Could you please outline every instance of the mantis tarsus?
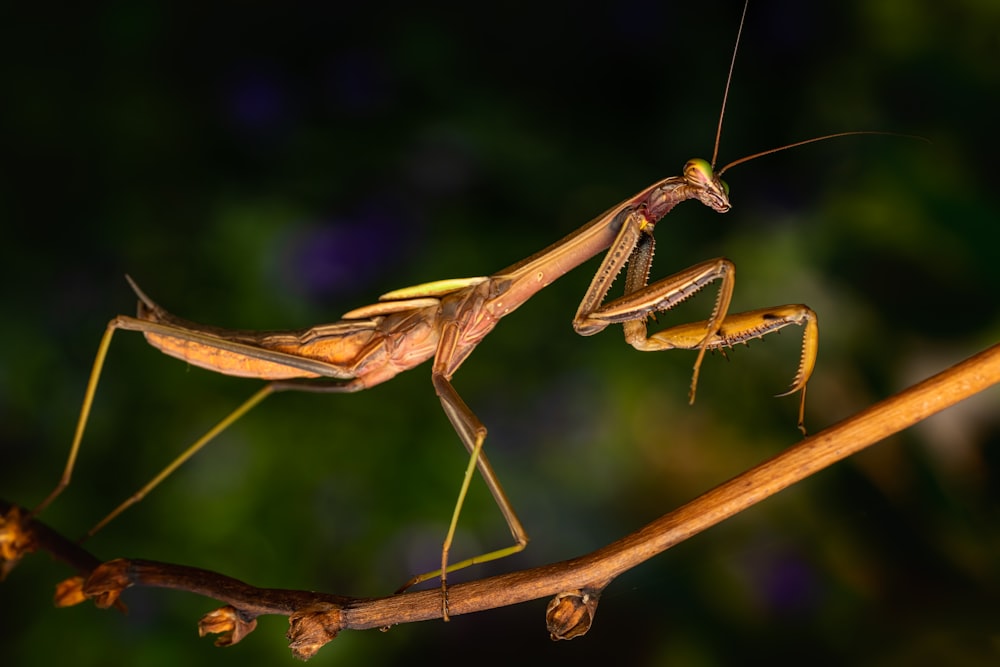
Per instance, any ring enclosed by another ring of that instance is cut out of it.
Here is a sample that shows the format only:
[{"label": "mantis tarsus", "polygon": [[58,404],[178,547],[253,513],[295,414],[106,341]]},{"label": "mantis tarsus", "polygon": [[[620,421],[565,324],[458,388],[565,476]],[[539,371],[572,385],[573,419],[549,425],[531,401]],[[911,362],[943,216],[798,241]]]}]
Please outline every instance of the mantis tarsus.
[{"label": "mantis tarsus", "polygon": [[[439,570],[414,577],[399,590],[440,575],[445,619],[447,615],[447,573],[521,551],[529,540],[483,450],[487,430],[454,389],[451,379],[472,351],[500,320],[559,277],[607,250],[580,304],[572,324],[580,335],[593,335],[612,324],[623,324],[626,342],[641,351],[684,349],[697,351],[688,398],[694,400],[700,368],[707,350],[729,347],[794,324],[805,326],[801,358],[788,394],[800,392],[799,424],[802,428],[806,385],[814,368],[818,344],[818,326],[814,312],[805,305],[787,305],[732,314],[728,310],[734,287],[734,265],[725,258],[712,259],[651,283],[648,279],[653,254],[655,225],[680,202],[693,198],[721,214],[730,209],[728,187],[720,178],[730,167],[760,156],[804,144],[862,132],[845,132],[803,141],[742,158],[714,171],[724,113],[720,113],[712,162],[694,158],[685,164],[681,175],[663,179],[619,203],[559,241],[524,260],[489,276],[431,282],[383,294],[377,303],[349,311],[339,321],[298,331],[257,333],[226,330],[187,322],[164,311],[128,279],[140,300],[137,317],[119,315],[110,321],[99,345],[64,472],[57,486],[31,513],[36,516],[69,485],[104,361],[115,330],[141,331],[151,345],[188,363],[225,374],[269,382],[184,452],[163,471],[91,529],[88,537],[146,494],[208,442],[273,392],[290,390],[339,393],[366,390],[432,358],[432,382],[446,414],[470,455],[442,550]],[[477,467],[502,512],[514,539],[513,545],[449,565],[449,551],[467,490]],[[716,302],[707,320],[670,327],[651,334],[646,327],[649,316],[670,309],[715,281],[721,281]],[[606,301],[613,281],[627,266],[624,295]]]}]

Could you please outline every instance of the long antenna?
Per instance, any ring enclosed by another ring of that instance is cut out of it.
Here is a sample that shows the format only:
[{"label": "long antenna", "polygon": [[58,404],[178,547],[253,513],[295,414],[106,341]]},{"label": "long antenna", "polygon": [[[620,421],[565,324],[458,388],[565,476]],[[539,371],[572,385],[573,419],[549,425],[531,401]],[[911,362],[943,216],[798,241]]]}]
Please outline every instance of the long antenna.
[{"label": "long antenna", "polygon": [[792,148],[804,145],[840,137],[860,135],[877,135],[899,137],[919,140],[927,143],[931,143],[928,138],[917,135],[913,135],[893,132],[881,131],[848,131],[831,134],[800,141],[774,148],[769,149],[747,156],[741,158],[729,163],[715,172],[719,178],[727,170],[732,167],[754,159],[760,157]]},{"label": "long antenna", "polygon": [[723,100],[718,122],[711,165],[714,168],[716,161],[720,142],[721,132],[728,96],[736,58],[749,1],[745,0],[744,8],[742,13],[735,45],[733,51],[728,75],[725,87]]},{"label": "long antenna", "polygon": [[[920,140],[928,143],[932,143],[926,138],[921,136],[881,131],[846,131],[813,138],[796,142],[756,153],[731,162],[715,172],[717,177],[721,177],[724,172],[734,166],[767,155],[803,145],[840,137],[859,135],[880,135],[900,137]],[[745,0],[736,40],[733,51],[718,122],[714,148],[711,163],[713,171],[716,163],[721,135],[722,126],[738,49],[745,21],[749,0]]]}]

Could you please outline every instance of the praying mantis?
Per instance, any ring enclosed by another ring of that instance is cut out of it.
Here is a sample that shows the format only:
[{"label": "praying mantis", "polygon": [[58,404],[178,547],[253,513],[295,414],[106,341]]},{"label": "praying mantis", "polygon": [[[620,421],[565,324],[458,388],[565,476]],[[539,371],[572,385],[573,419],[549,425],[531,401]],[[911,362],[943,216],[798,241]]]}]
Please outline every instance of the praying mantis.
[{"label": "praying mantis", "polygon": [[[690,350],[696,352],[688,400],[694,402],[700,369],[707,351],[726,348],[794,325],[803,326],[803,342],[798,367],[786,395],[800,393],[798,424],[803,425],[806,387],[815,366],[818,348],[818,325],[815,313],[805,305],[794,304],[730,314],[729,307],[735,284],[735,266],[724,257],[706,261],[649,283],[654,247],[654,227],[678,204],[691,198],[722,214],[730,210],[729,190],[721,176],[733,166],[781,150],[831,138],[868,132],[846,132],[823,136],[760,152],[715,169],[726,99],[724,95],[712,160],[688,160],[679,176],[668,177],[628,197],[567,236],[539,252],[489,276],[441,280],[384,293],[376,303],[346,312],[339,321],[298,331],[256,332],[226,330],[185,321],[167,312],[146,295],[131,278],[126,278],[139,299],[137,316],[119,315],[110,321],[99,344],[65,467],[57,485],[30,514],[36,517],[69,486],[112,336],[118,330],[141,332],[150,345],[187,363],[227,375],[263,380],[266,384],[183,452],[159,474],[99,522],[86,535],[90,536],[148,493],[195,453],[272,393],[284,391],[347,393],[369,389],[429,360],[433,387],[469,458],[441,552],[440,569],[411,578],[400,590],[439,576],[447,621],[447,573],[519,552],[527,546],[528,537],[483,449],[488,430],[452,386],[453,376],[484,337],[504,318],[554,281],[597,255],[605,254],[576,311],[572,324],[577,333],[589,337],[614,324],[622,324],[626,342],[640,351]],[[480,473],[506,521],[514,544],[452,564],[448,557],[466,495],[476,470]],[[649,332],[649,317],[673,308],[715,282],[720,286],[708,319]],[[625,284],[622,296],[608,298],[613,282],[624,270]]]}]

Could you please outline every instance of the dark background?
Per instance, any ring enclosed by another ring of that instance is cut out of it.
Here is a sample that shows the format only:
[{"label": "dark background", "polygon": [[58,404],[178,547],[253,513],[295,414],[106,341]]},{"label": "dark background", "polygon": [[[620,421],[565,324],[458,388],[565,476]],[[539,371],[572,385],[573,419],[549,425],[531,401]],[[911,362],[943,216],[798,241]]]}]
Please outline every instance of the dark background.
[{"label": "dark background", "polygon": [[[2,18],[3,146],[0,366],[0,495],[30,506],[47,494],[62,468],[97,343],[109,318],[135,309],[125,272],[166,308],[191,320],[238,328],[298,328],[329,321],[390,289],[429,280],[494,272],[538,250],[697,155],[708,159],[741,4],[636,1],[585,9],[583,4],[502,3],[443,9],[374,3],[370,11],[315,4],[102,3],[85,9],[7,8]],[[807,425],[814,431],[997,342],[1000,254],[995,189],[1000,9],[994,2],[754,2],[748,11],[718,162],[815,135],[873,128],[927,136],[933,144],[882,136],[841,139],[761,159],[728,172],[734,207],[725,217],[689,202],[659,224],[656,276],[723,254],[739,267],[733,310],[804,301],[820,314],[821,351],[807,406]],[[321,651],[312,664],[551,662],[686,665],[734,664],[752,655],[820,664],[995,664],[1000,657],[999,396],[994,389],[801,484],[627,573],[607,589],[590,635],[567,643],[550,643],[543,625],[544,602],[378,632],[346,633]],[[597,261],[560,280],[502,323],[455,376],[457,388],[490,429],[489,454],[533,540],[524,554],[456,575],[456,580],[577,556],[612,541],[797,441],[795,398],[773,399],[795,373],[798,331],[706,360],[695,406],[685,403],[693,353],[642,355],[623,344],[617,329],[580,339],[569,324]],[[262,586],[303,588],[366,596],[386,594],[415,572],[433,568],[466,460],[421,367],[369,392],[348,396],[281,395],[269,400],[88,544],[100,557],[146,557],[216,569]],[[72,487],[43,517],[70,536],[80,534],[260,384],[220,377],[158,354],[133,333],[115,336]],[[129,616],[92,608],[52,609],[51,590],[68,570],[38,554],[25,560],[0,589],[4,664],[147,665],[290,664],[283,618],[267,618],[240,646],[220,650],[196,636],[195,623],[213,602],[168,590],[129,591]],[[463,514],[455,558],[506,545],[507,529],[479,480]],[[705,317],[712,298],[703,297],[659,319],[665,324]]]}]

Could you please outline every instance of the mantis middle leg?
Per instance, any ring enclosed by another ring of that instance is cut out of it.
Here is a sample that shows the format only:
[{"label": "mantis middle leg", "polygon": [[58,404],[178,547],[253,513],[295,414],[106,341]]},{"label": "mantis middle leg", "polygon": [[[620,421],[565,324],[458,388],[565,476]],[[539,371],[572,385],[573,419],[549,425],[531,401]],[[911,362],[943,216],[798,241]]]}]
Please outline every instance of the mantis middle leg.
[{"label": "mantis middle leg", "polygon": [[[416,584],[440,576],[442,595],[442,611],[444,621],[449,620],[447,589],[447,574],[480,563],[488,562],[522,551],[526,546],[529,539],[483,449],[488,430],[462,399],[451,383],[451,376],[469,351],[458,344],[458,327],[451,325],[444,325],[432,371],[432,381],[445,413],[470,455],[442,549],[440,569],[413,577],[396,591],[401,592]],[[448,557],[462,509],[474,472],[477,467],[509,527],[514,541],[512,545],[466,559],[457,563],[449,564]]]}]

